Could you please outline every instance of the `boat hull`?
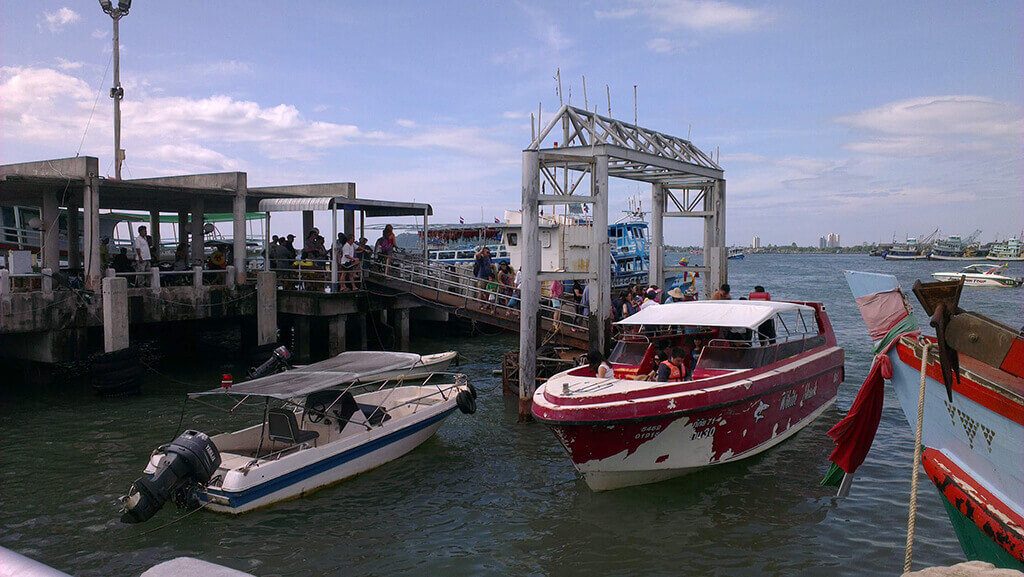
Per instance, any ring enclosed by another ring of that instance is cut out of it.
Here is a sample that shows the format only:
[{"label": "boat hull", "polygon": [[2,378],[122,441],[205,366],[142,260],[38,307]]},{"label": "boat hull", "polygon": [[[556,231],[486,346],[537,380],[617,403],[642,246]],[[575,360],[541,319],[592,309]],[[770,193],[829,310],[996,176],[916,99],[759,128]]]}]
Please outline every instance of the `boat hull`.
[{"label": "boat hull", "polygon": [[895,255],[891,253],[888,253],[882,256],[886,260],[925,260],[929,257],[919,254],[915,255]]},{"label": "boat hull", "polygon": [[928,256],[929,260],[942,261],[976,261],[985,257],[979,255],[977,256],[960,256],[942,255],[938,255],[933,253]]},{"label": "boat hull", "polygon": [[[954,380],[951,402],[943,384],[938,360],[933,353],[927,368],[922,444],[927,448],[923,462],[927,473],[942,495],[954,527],[968,558],[986,561],[998,566],[1024,570],[1024,474],[1020,465],[1021,449],[1024,445],[1024,405],[1019,398],[1009,397],[984,383],[973,370],[979,363],[963,356],[959,384]],[[892,382],[908,422],[913,426],[916,422],[920,379],[920,344],[906,336],[889,354],[894,372]],[[987,536],[989,544],[978,544],[978,532]],[[1006,554],[996,554],[990,544]],[[1016,564],[1006,562],[1012,558]]]},{"label": "boat hull", "polygon": [[[677,412],[628,419],[614,418],[583,421],[557,418],[535,398],[534,416],[549,426],[570,457],[575,468],[593,491],[602,491],[661,481],[709,467],[740,460],[763,452],[790,437],[810,423],[834,403],[838,387],[843,378],[842,351],[831,349],[756,374],[727,383],[712,378],[703,390],[699,382],[683,383],[692,386],[676,395],[661,395],[649,401],[661,407],[683,407],[693,403],[694,387],[699,398],[705,390],[709,395],[695,403],[703,406]],[[750,394],[734,396],[732,401],[717,403],[711,398],[712,391],[724,398],[740,389]],[[644,410],[637,407],[638,416]]]},{"label": "boat hull", "polygon": [[259,466],[245,475],[234,470],[226,476],[221,488],[209,488],[200,494],[200,498],[211,511],[239,514],[285,500],[305,496],[317,490],[366,472],[401,457],[416,448],[435,434],[445,419],[456,410],[453,400],[402,426],[395,426],[391,423],[353,438],[352,442],[338,443],[321,448],[306,449],[277,462]]},{"label": "boat hull", "polygon": [[1012,262],[1024,262],[1024,256],[1007,256],[989,255],[984,258],[991,261]]},{"label": "boat hull", "polygon": [[997,275],[985,275],[954,273],[933,273],[931,276],[937,280],[942,281],[946,281],[957,280],[963,277],[965,286],[974,287],[1007,288],[1021,287],[1021,281],[1018,279]]}]

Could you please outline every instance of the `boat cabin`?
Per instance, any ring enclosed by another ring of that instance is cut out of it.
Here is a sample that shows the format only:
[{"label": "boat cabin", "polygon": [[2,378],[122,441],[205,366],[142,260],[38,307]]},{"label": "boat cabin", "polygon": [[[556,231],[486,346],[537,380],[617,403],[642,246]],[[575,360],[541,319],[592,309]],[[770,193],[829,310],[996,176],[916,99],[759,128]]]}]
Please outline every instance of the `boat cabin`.
[{"label": "boat cabin", "polygon": [[[821,312],[822,305],[772,301],[728,301],[681,302],[650,307],[617,323],[616,343],[608,359],[617,379],[654,380],[658,366],[655,357],[665,349],[683,348],[686,380],[701,380],[740,371],[759,369],[785,361],[826,344],[826,334],[832,334]],[[582,366],[568,373],[577,376],[595,376],[588,366]]]}]

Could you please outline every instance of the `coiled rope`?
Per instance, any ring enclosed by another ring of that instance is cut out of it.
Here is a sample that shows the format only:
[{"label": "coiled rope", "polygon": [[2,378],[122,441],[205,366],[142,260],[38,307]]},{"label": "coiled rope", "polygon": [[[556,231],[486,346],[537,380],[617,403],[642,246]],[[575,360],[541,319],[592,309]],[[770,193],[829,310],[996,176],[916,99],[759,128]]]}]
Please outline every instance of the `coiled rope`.
[{"label": "coiled rope", "polygon": [[919,473],[921,457],[922,441],[923,417],[928,360],[931,348],[935,346],[935,343],[929,342],[924,344],[920,373],[920,383],[916,425],[914,455],[913,459],[911,493],[908,520],[904,569],[904,574],[911,571],[914,535],[915,531]]}]

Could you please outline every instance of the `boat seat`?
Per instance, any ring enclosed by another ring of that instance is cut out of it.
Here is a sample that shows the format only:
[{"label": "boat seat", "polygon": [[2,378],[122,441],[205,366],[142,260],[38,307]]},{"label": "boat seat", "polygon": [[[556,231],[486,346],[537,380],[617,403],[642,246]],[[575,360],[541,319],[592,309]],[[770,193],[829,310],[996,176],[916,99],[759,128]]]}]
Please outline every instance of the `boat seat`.
[{"label": "boat seat", "polygon": [[387,413],[386,409],[382,406],[369,404],[358,404],[358,407],[371,425],[378,426],[387,420],[391,419],[391,415]]},{"label": "boat seat", "polygon": [[295,416],[294,412],[283,408],[275,408],[268,411],[268,436],[270,440],[292,444],[301,444],[316,440],[319,436],[319,432],[300,429]]}]

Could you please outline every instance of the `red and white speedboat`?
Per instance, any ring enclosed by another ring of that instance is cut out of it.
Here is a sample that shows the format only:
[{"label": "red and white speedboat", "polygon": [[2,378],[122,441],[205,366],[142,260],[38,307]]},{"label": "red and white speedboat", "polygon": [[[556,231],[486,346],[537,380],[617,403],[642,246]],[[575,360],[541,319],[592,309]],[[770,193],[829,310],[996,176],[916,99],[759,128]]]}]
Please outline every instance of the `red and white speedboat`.
[{"label": "red and white speedboat", "polygon": [[[655,482],[755,455],[785,440],[814,420],[833,402],[844,376],[844,352],[838,345],[822,304],[767,301],[703,301],[675,303],[651,307],[615,324],[622,330],[610,358],[615,378],[596,378],[586,365],[553,376],[536,391],[533,400],[533,416],[550,427],[572,459],[574,465],[592,490],[599,491]],[[655,353],[667,346],[693,350],[692,381],[651,382]]]}]

